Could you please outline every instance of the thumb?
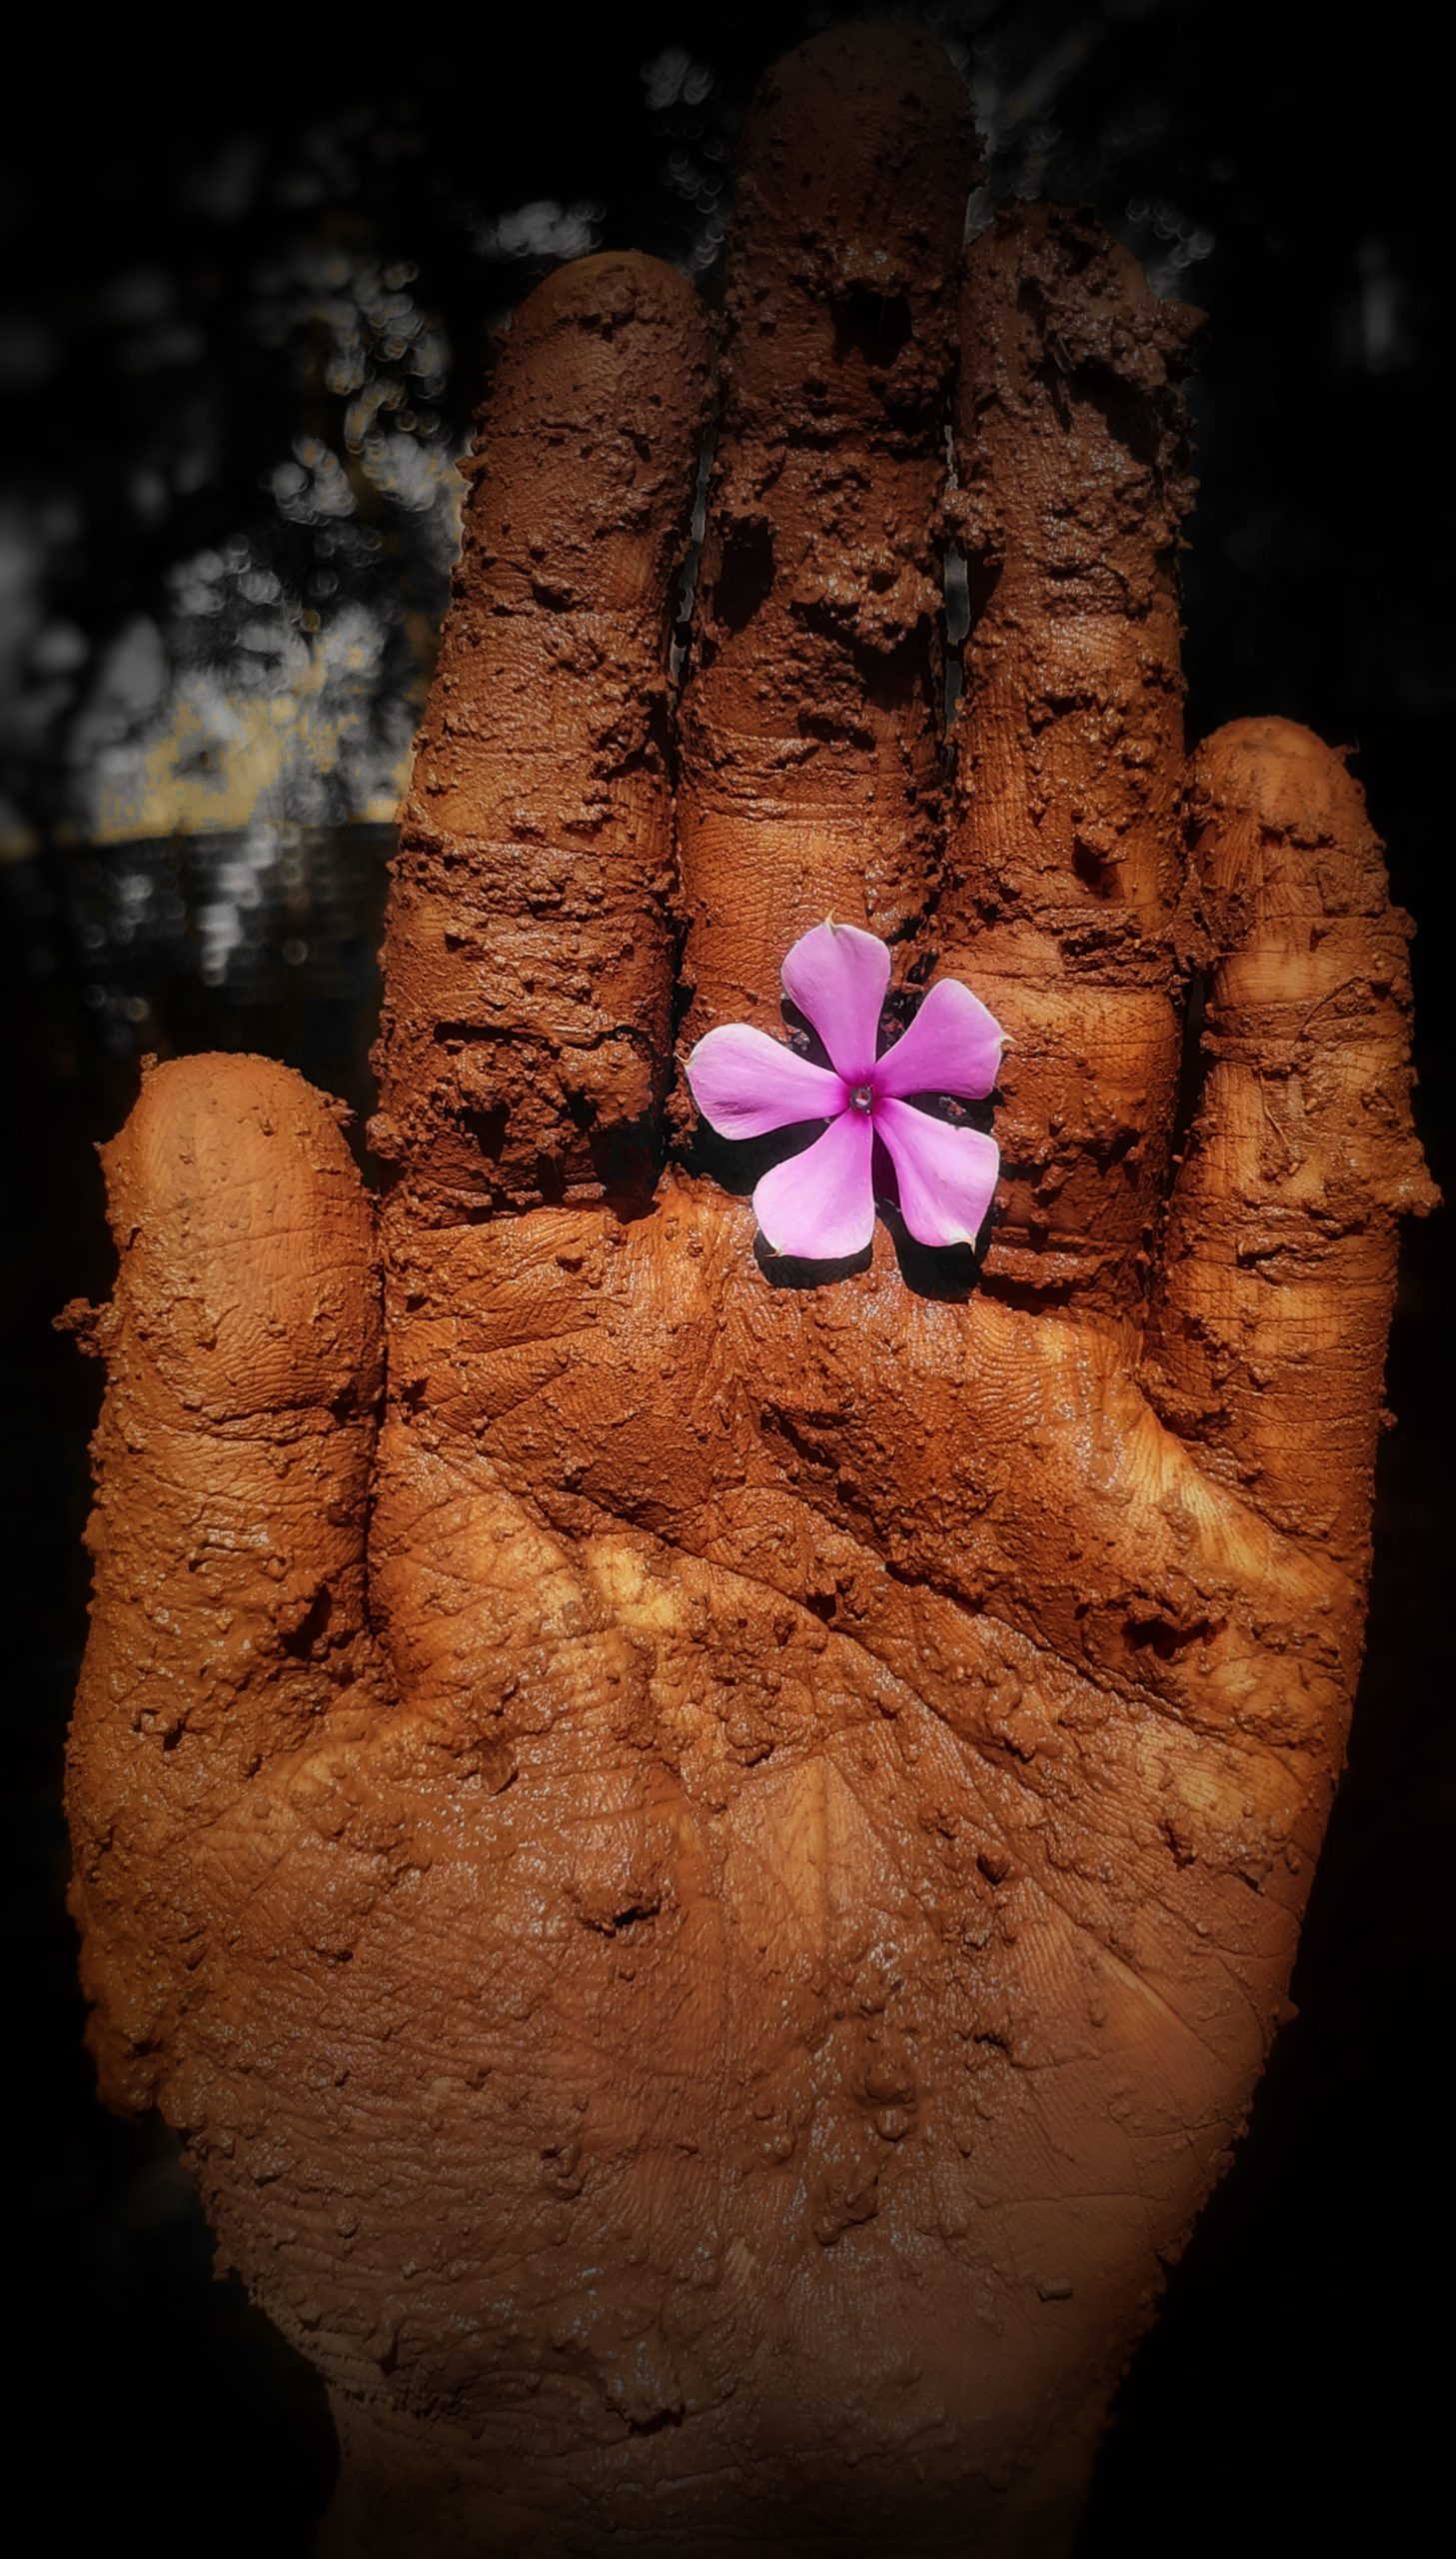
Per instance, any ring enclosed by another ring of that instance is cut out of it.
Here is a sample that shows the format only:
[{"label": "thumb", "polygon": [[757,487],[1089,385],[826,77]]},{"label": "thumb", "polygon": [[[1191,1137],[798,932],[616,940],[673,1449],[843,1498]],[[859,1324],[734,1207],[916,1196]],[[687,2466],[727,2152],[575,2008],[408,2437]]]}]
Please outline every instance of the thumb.
[{"label": "thumb", "polygon": [[68,1801],[75,1860],[72,1894],[105,2094],[122,2105],[149,2102],[201,1943],[187,1876],[189,1839],[232,1803],[267,1760],[303,1742],[322,1715],[368,1697],[363,1544],[381,1349],[371,1211],[331,1105],[288,1069],[259,1059],[215,1055],[154,1069],[124,1130],[103,1156],[120,1271],[111,1306],[72,1318],[107,1359],[108,1384],[93,1451],[97,1494],[87,1538],[95,1561],[92,1623],[69,1744]]}]

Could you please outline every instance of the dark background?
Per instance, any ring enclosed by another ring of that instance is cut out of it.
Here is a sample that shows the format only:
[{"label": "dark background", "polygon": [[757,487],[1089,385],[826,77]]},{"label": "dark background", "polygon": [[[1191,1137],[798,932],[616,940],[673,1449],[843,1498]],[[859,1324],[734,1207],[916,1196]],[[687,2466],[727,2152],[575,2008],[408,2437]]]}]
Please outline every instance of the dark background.
[{"label": "dark background", "polygon": [[[31,26],[37,54],[8,105],[0,417],[15,446],[0,507],[0,879],[7,1127],[0,1157],[7,1605],[5,1982],[14,2007],[11,2204],[21,2260],[8,2326],[29,2389],[19,2444],[56,2542],[129,2516],[153,2552],[301,2551],[329,2485],[330,2435],[318,2384],[209,2264],[209,2243],[165,2134],[100,2112],[81,2047],[58,1796],[61,1739],[84,1628],[85,1445],[99,1378],[49,1326],[64,1299],[109,1286],[94,1146],[125,1116],[142,1049],[261,1048],[361,1103],[387,833],[364,803],[414,716],[449,557],[448,471],[488,372],[491,328],[564,248],[635,243],[679,259],[714,293],[731,137],[757,70],[837,10],[681,7],[575,17],[210,15],[187,26]],[[974,0],[923,14],[965,62],[992,152],[991,192],[1089,201],[1172,290],[1212,315],[1195,398],[1202,492],[1185,583],[1191,734],[1243,711],[1277,710],[1354,747],[1400,900],[1416,915],[1421,1125],[1437,1180],[1452,1189],[1453,1068],[1445,773],[1453,701],[1449,108],[1426,12],[1402,1],[1349,18],[1239,0]],[[1423,2499],[1443,2510],[1452,2270],[1445,2059],[1451,2016],[1450,1876],[1456,1779],[1449,1673],[1450,1220],[1409,1235],[1391,1358],[1368,1664],[1294,1988],[1300,2016],[1279,2038],[1248,2132],[1132,2368],[1098,2478],[1085,2550],[1413,2547]],[[351,682],[358,769],[279,802],[253,830],[174,843],[95,842],[96,771],[189,686],[269,700],[301,639],[347,628],[369,637]]]}]

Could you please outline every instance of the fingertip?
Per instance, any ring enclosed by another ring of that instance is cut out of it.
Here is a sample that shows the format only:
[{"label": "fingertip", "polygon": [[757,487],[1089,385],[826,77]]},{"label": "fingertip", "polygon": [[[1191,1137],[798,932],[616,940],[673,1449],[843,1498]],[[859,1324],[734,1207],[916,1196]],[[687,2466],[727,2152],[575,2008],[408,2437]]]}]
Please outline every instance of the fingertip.
[{"label": "fingertip", "polygon": [[371,1207],[339,1125],[338,1107],[278,1061],[215,1054],[169,1062],[149,1074],[124,1129],[103,1153],[111,1224],[122,1262],[121,1290],[154,1365],[188,1408],[216,1419],[373,1396],[379,1378],[379,1320]]},{"label": "fingertip", "polygon": [[873,126],[891,103],[897,111],[925,109],[958,138],[971,126],[970,103],[965,83],[939,39],[924,27],[902,22],[854,20],[823,29],[783,54],[763,77],[752,110],[769,129],[777,116],[791,117],[796,135],[812,138],[819,124],[830,123],[838,140],[843,127],[857,123],[865,152],[873,151]]},{"label": "fingertip", "polygon": [[[965,83],[937,38],[920,26],[857,20],[824,30],[788,52],[767,71],[751,103],[736,164],[735,236],[751,230],[760,260],[771,248],[754,205],[769,213],[789,275],[796,272],[810,242],[816,294],[908,297],[912,308],[911,341],[944,330],[939,301],[959,250],[966,198],[985,173]],[[853,315],[839,311],[840,332]]]},{"label": "fingertip", "polygon": [[1058,367],[1096,363],[1135,394],[1156,395],[1187,372],[1191,352],[1204,332],[1207,316],[1195,306],[1165,301],[1157,295],[1140,260],[1084,209],[1042,201],[1010,203],[967,244],[964,267],[969,327],[994,327],[1009,340],[1051,352]]},{"label": "fingertip", "polygon": [[110,1182],[122,1188],[143,1181],[153,1212],[166,1212],[195,1199],[199,1186],[223,1187],[232,1169],[240,1180],[257,1167],[258,1151],[278,1138],[321,1166],[354,1171],[340,1128],[340,1106],[314,1089],[298,1072],[275,1060],[248,1055],[219,1053],[145,1064],[138,1100],[118,1136],[102,1151]]},{"label": "fingertip", "polygon": [[699,293],[689,278],[662,259],[638,250],[606,250],[562,264],[533,288],[512,318],[508,342],[516,350],[528,339],[562,326],[589,326],[601,332],[631,318],[707,333],[707,316]]},{"label": "fingertip", "polygon": [[1271,833],[1347,844],[1369,835],[1364,793],[1347,767],[1348,750],[1334,749],[1309,729],[1284,717],[1269,715],[1233,720],[1209,735],[1196,750],[1190,764],[1190,801],[1195,818],[1207,809],[1252,817]]}]

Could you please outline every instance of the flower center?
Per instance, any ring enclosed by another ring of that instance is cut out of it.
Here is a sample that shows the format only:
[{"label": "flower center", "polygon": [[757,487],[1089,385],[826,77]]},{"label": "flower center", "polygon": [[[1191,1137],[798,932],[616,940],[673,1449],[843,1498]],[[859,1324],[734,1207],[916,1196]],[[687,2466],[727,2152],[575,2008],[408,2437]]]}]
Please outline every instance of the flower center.
[{"label": "flower center", "polygon": [[872,1115],[875,1098],[874,1087],[868,1083],[863,1083],[852,1089],[849,1098],[852,1109],[866,1116]]}]

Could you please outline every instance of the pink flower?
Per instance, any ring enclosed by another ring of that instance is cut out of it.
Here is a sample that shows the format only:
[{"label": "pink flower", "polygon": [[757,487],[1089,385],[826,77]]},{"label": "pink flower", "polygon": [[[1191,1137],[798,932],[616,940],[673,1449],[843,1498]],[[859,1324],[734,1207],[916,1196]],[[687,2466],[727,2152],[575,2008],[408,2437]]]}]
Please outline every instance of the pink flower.
[{"label": "pink flower", "polygon": [[687,1063],[688,1080],[701,1113],[719,1134],[741,1141],[816,1119],[830,1124],[810,1147],[771,1169],[754,1188],[752,1204],[761,1232],[774,1252],[818,1261],[853,1257],[869,1245],[874,1224],[873,1149],[879,1139],[894,1169],[904,1226],[917,1242],[936,1248],[973,1241],[988,1210],[998,1173],[998,1151],[992,1139],[970,1128],[952,1126],[911,1105],[915,1094],[983,1098],[994,1086],[1004,1042],[996,1022],[969,990],[952,979],[933,984],[903,1037],[878,1056],[879,1021],[891,971],[887,948],[865,931],[826,923],[802,935],[785,958],[781,973],[784,992],[816,1032],[832,1064],[825,1070],[749,1025],[716,1028],[697,1044]]}]

